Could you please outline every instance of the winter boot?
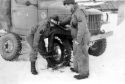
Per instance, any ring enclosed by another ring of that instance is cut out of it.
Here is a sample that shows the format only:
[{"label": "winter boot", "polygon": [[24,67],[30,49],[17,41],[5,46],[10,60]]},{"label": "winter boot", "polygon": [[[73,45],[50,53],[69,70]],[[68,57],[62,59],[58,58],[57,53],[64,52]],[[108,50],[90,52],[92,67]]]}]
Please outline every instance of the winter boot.
[{"label": "winter boot", "polygon": [[35,62],[36,61],[31,61],[31,72],[33,75],[37,75],[39,73],[36,71]]},{"label": "winter boot", "polygon": [[74,78],[79,79],[77,80],[84,79],[88,78],[89,74],[87,75],[74,75]]},{"label": "winter boot", "polygon": [[71,68],[69,69],[73,72],[80,73],[78,71],[73,68]]}]

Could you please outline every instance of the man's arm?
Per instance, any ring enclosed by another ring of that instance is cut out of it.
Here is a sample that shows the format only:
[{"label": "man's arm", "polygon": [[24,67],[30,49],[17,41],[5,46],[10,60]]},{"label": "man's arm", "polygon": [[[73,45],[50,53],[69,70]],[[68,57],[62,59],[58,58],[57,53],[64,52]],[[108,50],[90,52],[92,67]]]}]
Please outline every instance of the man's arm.
[{"label": "man's arm", "polygon": [[66,18],[61,21],[60,21],[59,25],[62,26],[69,25],[72,17],[71,15],[68,15]]}]

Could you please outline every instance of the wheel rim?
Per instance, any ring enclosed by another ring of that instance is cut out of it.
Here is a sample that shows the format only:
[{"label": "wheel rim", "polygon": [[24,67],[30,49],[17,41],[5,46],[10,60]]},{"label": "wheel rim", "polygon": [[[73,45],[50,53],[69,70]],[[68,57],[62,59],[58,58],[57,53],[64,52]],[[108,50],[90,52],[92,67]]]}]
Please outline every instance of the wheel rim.
[{"label": "wheel rim", "polygon": [[54,50],[53,54],[54,60],[58,61],[58,63],[61,59],[61,52],[62,54],[61,49],[59,45],[56,45],[54,46]]},{"label": "wheel rim", "polygon": [[12,41],[11,40],[7,40],[4,45],[4,49],[6,53],[11,53],[13,51],[14,47],[14,45]]},{"label": "wheel rim", "polygon": [[91,47],[89,48],[92,50],[96,50],[98,48],[97,45],[98,44],[96,40],[95,42],[93,42]]}]

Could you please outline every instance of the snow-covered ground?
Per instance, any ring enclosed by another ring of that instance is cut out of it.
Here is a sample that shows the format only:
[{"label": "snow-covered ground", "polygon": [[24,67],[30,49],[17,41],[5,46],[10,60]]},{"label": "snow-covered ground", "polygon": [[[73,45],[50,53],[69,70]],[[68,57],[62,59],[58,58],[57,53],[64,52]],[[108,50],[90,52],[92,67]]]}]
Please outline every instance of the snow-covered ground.
[{"label": "snow-covered ground", "polygon": [[28,54],[29,53],[28,46],[25,46],[23,50],[24,50],[23,52],[24,54],[20,56],[17,60],[12,62],[6,61],[0,56],[0,84],[61,84],[66,84],[70,83],[77,84],[125,84],[125,38],[125,30],[124,25],[125,27],[125,21],[118,26],[117,25],[117,14],[110,14],[109,22],[111,23],[102,26],[102,30],[103,29],[106,31],[114,30],[114,35],[108,38],[107,39],[107,48],[104,54],[99,57],[96,57],[90,56],[90,75],[88,79],[78,80],[74,79],[73,77],[76,73],[71,72],[69,68],[70,67],[67,67],[57,71],[54,71],[50,69],[46,69],[46,62],[41,56],[37,56],[39,57],[37,63],[38,70],[39,74],[35,76],[31,74],[30,69],[30,64]]}]

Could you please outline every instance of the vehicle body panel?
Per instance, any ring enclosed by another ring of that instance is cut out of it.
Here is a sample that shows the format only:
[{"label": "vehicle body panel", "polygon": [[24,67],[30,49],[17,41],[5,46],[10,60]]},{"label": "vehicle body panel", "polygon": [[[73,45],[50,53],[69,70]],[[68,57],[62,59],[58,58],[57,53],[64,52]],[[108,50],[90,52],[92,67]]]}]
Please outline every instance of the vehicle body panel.
[{"label": "vehicle body panel", "polygon": [[18,3],[15,2],[15,0],[12,0],[12,6],[11,10],[12,18],[12,24],[13,26],[12,31],[15,32],[20,35],[26,35],[31,28],[38,23],[38,17],[37,19],[38,15],[37,12],[37,8],[33,6],[32,5],[28,6]]},{"label": "vehicle body panel", "polygon": [[[33,26],[37,24],[45,19],[54,15],[58,15],[60,20],[64,19],[64,18],[70,14],[70,10],[68,9],[64,6],[62,1],[60,0],[21,0],[23,1],[17,0],[12,0],[11,2],[12,8],[11,6],[12,22],[12,26],[11,31],[18,34],[18,35],[22,36],[26,36]],[[101,20],[102,12],[96,9],[92,9],[92,8],[90,9],[86,9],[87,13],[88,24],[89,30],[91,34],[91,35],[95,35],[100,34],[101,30],[100,31],[102,23]],[[28,6],[26,5],[26,1],[30,1],[31,4]],[[2,23],[3,27],[7,25],[4,23]],[[82,8],[84,7],[80,6],[81,9],[84,9]]]}]

